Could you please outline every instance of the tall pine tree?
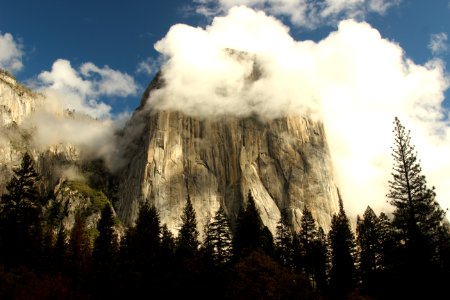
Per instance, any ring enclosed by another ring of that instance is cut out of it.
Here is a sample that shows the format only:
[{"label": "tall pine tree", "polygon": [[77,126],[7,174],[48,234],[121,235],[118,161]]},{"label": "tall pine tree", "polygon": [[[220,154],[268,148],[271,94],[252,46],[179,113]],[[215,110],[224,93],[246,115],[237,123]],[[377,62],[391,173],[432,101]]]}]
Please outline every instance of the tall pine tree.
[{"label": "tall pine tree", "polygon": [[442,228],[445,214],[435,199],[434,187],[429,189],[414,147],[411,143],[410,134],[396,117],[394,121],[394,144],[392,148],[392,155],[394,162],[392,172],[392,178],[389,182],[389,191],[387,195],[391,205],[395,207],[393,225],[396,230],[397,237],[402,247],[402,253],[399,257],[402,261],[401,267],[405,286],[433,285],[431,277],[435,273],[436,261],[440,259],[437,254],[439,234]]}]

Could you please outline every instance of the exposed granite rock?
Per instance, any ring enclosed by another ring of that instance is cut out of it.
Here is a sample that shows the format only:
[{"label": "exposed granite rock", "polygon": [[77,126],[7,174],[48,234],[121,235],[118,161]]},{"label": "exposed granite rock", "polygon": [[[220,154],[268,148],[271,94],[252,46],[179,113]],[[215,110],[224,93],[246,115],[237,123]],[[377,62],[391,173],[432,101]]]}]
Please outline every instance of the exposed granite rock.
[{"label": "exposed granite rock", "polygon": [[145,100],[153,88],[158,88],[158,79],[154,80],[144,96],[142,105],[134,114],[123,134],[123,143],[127,144],[124,160],[128,162],[119,172],[118,202],[116,206],[119,217],[128,225],[132,225],[137,217],[140,203],[147,200],[159,210],[161,220],[176,234],[180,226],[182,211],[189,195],[197,215],[199,231],[203,233],[203,226],[222,204],[233,225],[240,207],[246,200],[249,190],[254,197],[262,220],[274,234],[282,209],[287,208],[291,215],[294,229],[298,231],[303,208],[306,204],[318,222],[325,230],[329,229],[332,215],[338,210],[338,199],[333,177],[332,165],[322,123],[302,116],[291,116],[270,120],[262,120],[255,116],[243,118],[227,116],[217,119],[201,119],[190,117],[180,112],[172,111],[150,111],[145,109]]}]

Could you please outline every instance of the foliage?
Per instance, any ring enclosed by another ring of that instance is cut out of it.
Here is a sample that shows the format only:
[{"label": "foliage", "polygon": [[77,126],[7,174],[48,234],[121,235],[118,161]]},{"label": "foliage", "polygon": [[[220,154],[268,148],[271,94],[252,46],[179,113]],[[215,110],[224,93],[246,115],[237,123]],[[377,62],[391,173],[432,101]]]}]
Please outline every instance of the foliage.
[{"label": "foliage", "polygon": [[33,160],[29,154],[25,152],[20,167],[14,169],[14,174],[7,186],[7,193],[2,196],[0,202],[0,256],[3,261],[9,265],[16,266],[21,262],[27,261],[27,266],[36,262],[41,254],[42,236],[42,227],[41,223],[42,213],[42,206],[40,202],[40,197],[37,185],[39,177],[33,166]]},{"label": "foliage", "polygon": [[222,206],[220,206],[214,217],[213,221],[207,227],[206,235],[204,243],[205,248],[210,249],[211,254],[213,260],[216,265],[222,265],[230,261],[232,257],[233,252],[232,245],[231,228],[228,220],[224,210]]},{"label": "foliage", "polygon": [[289,219],[288,211],[284,208],[281,212],[281,216],[276,228],[275,245],[277,258],[280,262],[282,264],[291,270],[293,267],[293,235],[290,224]]},{"label": "foliage", "polygon": [[393,165],[392,178],[389,182],[389,191],[387,196],[394,208],[394,214],[393,224],[397,238],[402,246],[398,263],[409,266],[407,271],[403,266],[399,266],[402,270],[404,281],[402,285],[406,286],[412,283],[417,288],[419,283],[428,282],[431,286],[433,280],[430,274],[435,273],[436,263],[439,259],[438,247],[439,233],[442,229],[445,214],[435,199],[434,187],[429,188],[417,157],[417,153],[411,142],[410,132],[406,130],[397,117],[394,121],[394,144],[392,148]]},{"label": "foliage", "polygon": [[338,214],[336,214],[332,217],[331,228],[328,235],[331,249],[331,262],[330,285],[331,293],[338,299],[344,299],[347,295],[356,285],[355,251],[355,238],[350,226],[349,220],[344,210],[342,199],[339,194],[339,199],[340,209]]},{"label": "foliage", "polygon": [[190,200],[189,195],[181,217],[182,223],[177,240],[177,253],[184,256],[194,256],[197,252],[200,244],[199,241],[199,233],[197,229],[197,224],[195,211]]}]

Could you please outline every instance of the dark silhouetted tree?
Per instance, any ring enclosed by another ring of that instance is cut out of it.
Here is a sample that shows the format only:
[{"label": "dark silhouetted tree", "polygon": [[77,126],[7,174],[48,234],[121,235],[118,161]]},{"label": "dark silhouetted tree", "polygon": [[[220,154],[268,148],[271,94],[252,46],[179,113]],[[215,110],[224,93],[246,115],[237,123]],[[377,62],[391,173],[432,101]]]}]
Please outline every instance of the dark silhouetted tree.
[{"label": "dark silhouetted tree", "polygon": [[363,289],[367,292],[372,295],[376,293],[380,286],[383,266],[383,248],[381,226],[380,222],[374,211],[368,206],[365,211],[362,220],[358,215],[357,226],[357,240],[360,251],[360,273]]},{"label": "dark silhouetted tree", "polygon": [[302,271],[312,284],[315,284],[314,271],[314,258],[315,244],[318,238],[318,230],[314,219],[311,213],[305,205],[303,210],[303,214],[301,220],[301,226],[299,234],[300,251],[302,258]]},{"label": "dark silhouetted tree", "polygon": [[92,252],[91,241],[87,232],[86,223],[86,219],[79,211],[75,216],[75,222],[70,235],[68,246],[68,270],[69,274],[77,285],[82,288],[85,288],[88,280],[86,275],[90,272]]},{"label": "dark silhouetted tree", "polygon": [[253,251],[258,249],[262,250],[267,238],[263,238],[263,231],[264,227],[257,210],[255,204],[253,197],[249,190],[247,204],[244,210],[242,206],[238,215],[237,223],[233,238],[233,247],[236,257],[243,257],[249,254]]},{"label": "dark silhouetted tree", "polygon": [[344,211],[342,199],[339,194],[339,204],[340,208],[339,212],[332,217],[331,228],[328,235],[329,239],[331,254],[330,287],[330,291],[333,298],[338,299],[345,299],[348,295],[348,293],[354,289],[356,285],[355,251],[356,244],[355,242],[355,238],[350,226],[349,220]]},{"label": "dark silhouetted tree", "polygon": [[6,265],[15,266],[20,265],[33,266],[38,262],[42,253],[42,207],[37,185],[39,177],[33,166],[33,160],[29,154],[25,153],[22,159],[20,167],[14,169],[14,174],[6,187],[7,193],[2,195],[0,203],[0,258]]},{"label": "dark silhouetted tree", "polygon": [[227,263],[231,260],[233,253],[232,249],[232,245],[231,228],[228,219],[222,206],[221,205],[216,213],[212,222],[208,224],[206,232],[204,244],[206,248],[210,249],[211,255],[213,260],[216,265],[222,265]]},{"label": "dark silhouetted tree", "polygon": [[293,234],[289,220],[289,217],[287,209],[283,209],[281,212],[280,220],[279,220],[276,228],[275,245],[276,258],[281,264],[290,269],[293,269],[294,265],[293,260],[294,251],[293,242]]},{"label": "dark silhouetted tree", "polygon": [[129,228],[120,247],[120,272],[122,289],[121,292],[123,296],[137,297],[151,286],[155,292],[161,287],[157,280],[159,275],[161,263],[160,257],[161,249],[161,243],[160,239],[161,229],[159,215],[155,207],[150,205],[148,202],[144,202],[140,205],[137,219],[134,227]]},{"label": "dark silhouetted tree", "polygon": [[196,214],[189,196],[188,197],[181,218],[182,224],[178,234],[177,241],[177,253],[183,257],[190,257],[195,256],[198,252],[200,243],[199,240],[199,233],[197,227]]},{"label": "dark silhouetted tree", "polygon": [[97,225],[98,235],[94,242],[93,255],[93,277],[94,291],[98,296],[112,298],[114,291],[110,288],[116,283],[114,282],[117,270],[118,242],[118,238],[114,227],[115,225],[115,220],[113,211],[110,205],[106,204],[102,210],[100,219]]}]

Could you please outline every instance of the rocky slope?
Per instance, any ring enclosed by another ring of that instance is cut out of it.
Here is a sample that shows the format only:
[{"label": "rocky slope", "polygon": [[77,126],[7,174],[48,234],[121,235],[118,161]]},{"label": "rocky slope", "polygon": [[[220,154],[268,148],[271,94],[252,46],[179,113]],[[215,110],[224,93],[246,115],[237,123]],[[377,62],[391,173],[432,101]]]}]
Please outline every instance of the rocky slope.
[{"label": "rocky slope", "polygon": [[136,219],[140,203],[147,201],[155,205],[159,211],[161,219],[175,234],[180,226],[180,217],[188,195],[196,211],[200,232],[204,225],[215,213],[221,204],[234,224],[240,207],[247,199],[248,191],[252,193],[263,222],[274,234],[283,208],[290,212],[294,228],[298,231],[300,224],[301,212],[305,205],[311,210],[314,217],[325,230],[329,229],[331,217],[338,209],[337,189],[334,183],[332,166],[322,122],[312,120],[305,116],[291,116],[270,120],[263,120],[255,116],[243,118],[227,116],[217,119],[201,119],[190,117],[180,112],[147,110],[145,101],[153,90],[162,85],[157,77],[147,90],[140,108],[134,114],[123,134],[123,143],[128,145],[124,154],[127,163],[120,173],[117,208],[119,216],[126,224],[131,225]]},{"label": "rocky slope", "polygon": [[[67,143],[59,143],[50,145],[45,149],[36,149],[33,145],[33,128],[28,126],[22,126],[24,122],[35,112],[42,108],[46,102],[46,98],[42,95],[34,92],[20,84],[13,76],[4,71],[0,70],[0,196],[6,192],[6,185],[13,174],[12,170],[20,165],[23,154],[27,151],[34,158],[36,170],[41,177],[40,186],[42,194],[54,195],[48,204],[48,208],[58,206],[65,207],[65,211],[61,211],[63,219],[61,223],[67,231],[72,229],[76,212],[82,212],[86,217],[89,228],[93,230],[100,216],[101,206],[105,204],[108,200],[103,194],[99,196],[100,191],[90,188],[86,181],[95,176],[96,182],[99,183],[98,175],[92,173],[104,171],[98,163],[83,161],[80,156],[80,149],[74,145]],[[77,173],[80,181],[68,180],[67,173]],[[74,118],[74,113],[60,112],[68,118]],[[103,176],[102,180],[108,176]]]}]

